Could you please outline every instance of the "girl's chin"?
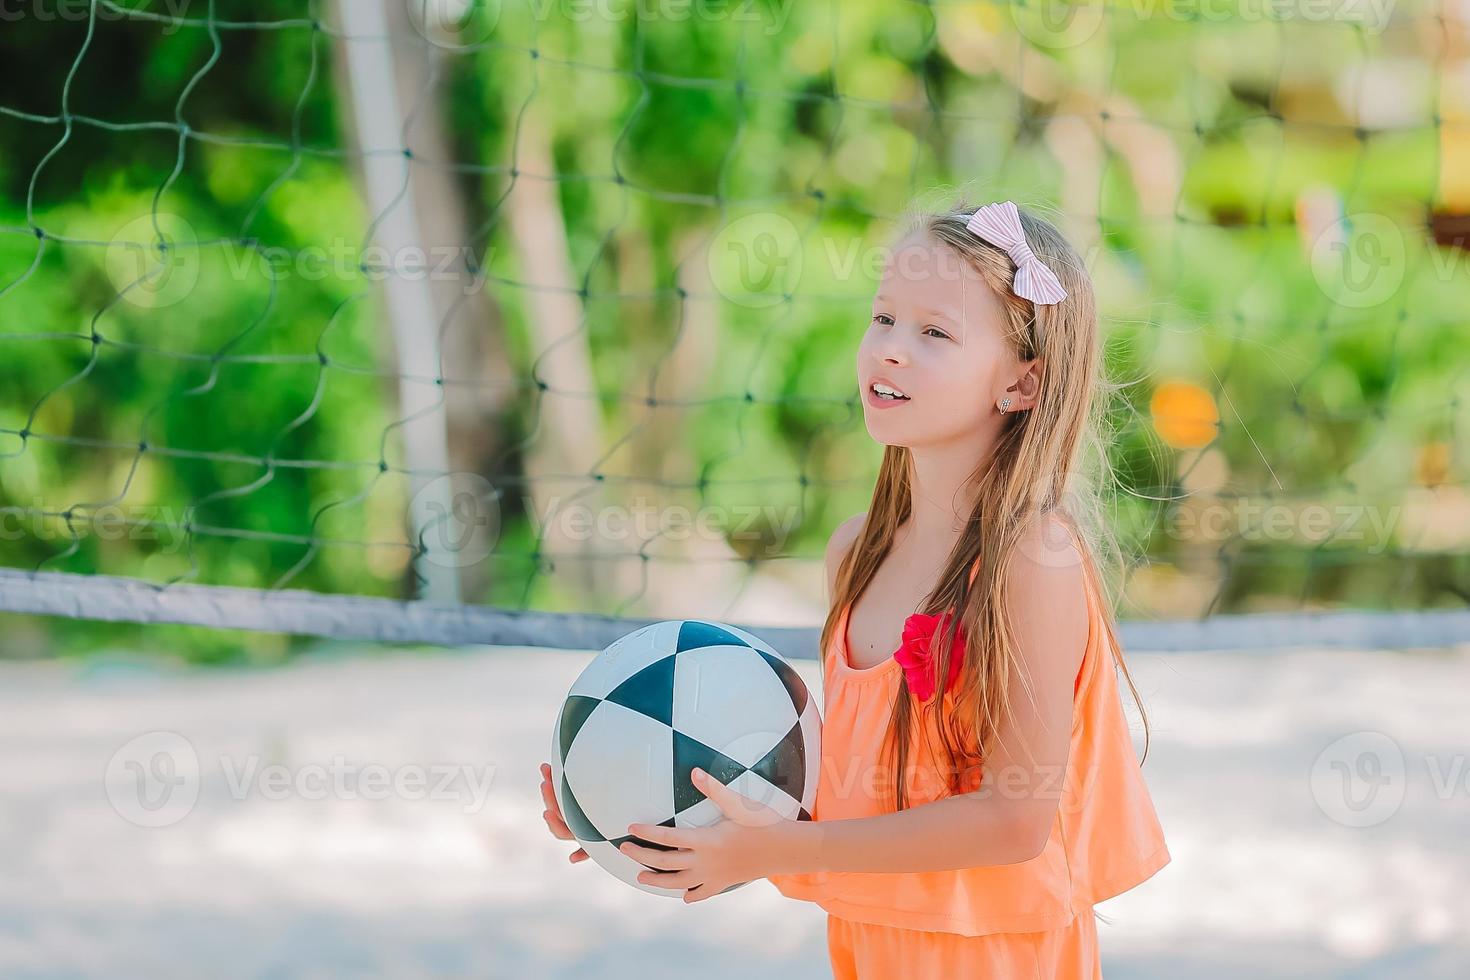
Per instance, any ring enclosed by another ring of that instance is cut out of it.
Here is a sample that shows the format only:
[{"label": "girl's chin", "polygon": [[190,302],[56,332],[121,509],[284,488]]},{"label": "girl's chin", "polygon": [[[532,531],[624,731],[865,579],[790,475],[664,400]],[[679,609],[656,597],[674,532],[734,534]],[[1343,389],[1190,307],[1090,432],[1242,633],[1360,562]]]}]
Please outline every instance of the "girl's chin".
[{"label": "girl's chin", "polygon": [[882,445],[903,448],[912,447],[918,440],[913,439],[910,434],[896,426],[874,425],[870,420],[866,427],[869,435],[874,441]]},{"label": "girl's chin", "polygon": [[881,445],[912,449],[950,445],[964,445],[972,442],[977,430],[943,431],[935,429],[927,429],[922,425],[916,425],[911,422],[903,425],[891,424],[885,414],[880,413],[876,419],[870,415],[865,418],[865,427],[871,439]]}]

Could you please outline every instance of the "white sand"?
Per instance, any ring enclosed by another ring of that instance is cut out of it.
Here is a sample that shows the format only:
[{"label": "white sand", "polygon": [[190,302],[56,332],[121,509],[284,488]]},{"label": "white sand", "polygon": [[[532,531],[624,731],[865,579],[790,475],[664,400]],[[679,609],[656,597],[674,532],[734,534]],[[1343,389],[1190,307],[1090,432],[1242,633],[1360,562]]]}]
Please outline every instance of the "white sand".
[{"label": "white sand", "polygon": [[[674,978],[693,968],[701,978],[827,977],[822,910],[784,899],[765,881],[693,906],[638,893],[589,864],[568,865],[569,846],[546,834],[537,785],[559,699],[591,655],[546,650],[388,651],[337,648],[277,670],[181,672],[142,660],[103,656],[87,664],[0,662],[0,977],[337,977]],[[1154,726],[1147,773],[1175,860],[1145,885],[1100,907],[1106,977],[1463,977],[1470,966],[1470,760],[1470,730],[1461,705],[1470,684],[1470,655],[1459,653],[1132,654],[1131,661]],[[127,753],[149,757],[161,746],[175,754],[174,791],[155,812],[141,808]],[[1376,803],[1359,810],[1341,797],[1343,772],[1357,773],[1356,788],[1382,782]],[[378,765],[390,790],[375,800],[350,777]],[[1353,736],[1336,749],[1352,769],[1313,760],[1337,738]],[[294,787],[275,794],[261,768],[271,766]],[[256,764],[242,796],[230,781]],[[390,785],[421,771],[429,786]],[[815,688],[815,663],[798,665]],[[333,762],[346,790],[333,789]]]}]

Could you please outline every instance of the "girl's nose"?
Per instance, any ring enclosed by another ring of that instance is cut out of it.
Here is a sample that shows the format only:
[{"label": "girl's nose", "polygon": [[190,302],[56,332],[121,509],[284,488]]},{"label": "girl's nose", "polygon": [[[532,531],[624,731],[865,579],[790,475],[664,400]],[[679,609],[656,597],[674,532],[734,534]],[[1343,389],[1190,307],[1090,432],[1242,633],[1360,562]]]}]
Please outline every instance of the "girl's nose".
[{"label": "girl's nose", "polygon": [[902,365],[907,363],[908,357],[904,339],[898,335],[899,331],[893,331],[883,340],[878,352],[881,360],[886,364]]}]

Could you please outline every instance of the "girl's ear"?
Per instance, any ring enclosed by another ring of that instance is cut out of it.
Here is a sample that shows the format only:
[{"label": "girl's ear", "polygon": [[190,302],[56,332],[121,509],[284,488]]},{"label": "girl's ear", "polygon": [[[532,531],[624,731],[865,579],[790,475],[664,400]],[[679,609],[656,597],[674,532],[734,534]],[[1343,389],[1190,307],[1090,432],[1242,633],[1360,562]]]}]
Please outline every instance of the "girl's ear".
[{"label": "girl's ear", "polygon": [[1015,383],[1007,389],[1006,393],[1012,400],[1011,411],[1027,410],[1033,408],[1039,393],[1041,374],[1044,367],[1042,358],[1038,357],[1018,364],[1021,372]]}]

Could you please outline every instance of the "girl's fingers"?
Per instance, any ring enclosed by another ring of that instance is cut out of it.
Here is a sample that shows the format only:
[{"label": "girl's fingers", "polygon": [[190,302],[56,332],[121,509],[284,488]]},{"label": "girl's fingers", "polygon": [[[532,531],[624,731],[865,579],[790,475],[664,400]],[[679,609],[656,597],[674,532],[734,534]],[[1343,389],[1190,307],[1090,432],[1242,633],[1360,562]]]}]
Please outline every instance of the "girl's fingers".
[{"label": "girl's fingers", "polygon": [[[542,776],[541,791],[546,808],[543,812],[543,818],[554,836],[563,840],[574,840],[575,836],[571,831],[560,814],[551,781],[551,766],[547,763],[542,763],[539,768]],[[580,847],[569,854],[569,862],[573,864],[588,860],[589,856],[585,849]]]},{"label": "girl's fingers", "polygon": [[540,789],[543,800],[548,809],[557,809],[556,798],[549,774],[549,768],[543,764],[543,779],[540,785]]},{"label": "girl's fingers", "polygon": [[545,808],[544,817],[555,835],[562,839],[572,839],[573,835],[561,814],[550,779],[550,764],[542,763],[541,768],[543,779],[540,788]]},{"label": "girl's fingers", "polygon": [[636,877],[639,882],[657,887],[674,889],[687,888],[699,884],[691,870],[669,872],[649,871],[642,872]]},{"label": "girl's fingers", "polygon": [[548,801],[543,799],[544,807],[544,812],[553,817],[560,822],[565,822],[561,814],[559,808],[554,799]]},{"label": "girl's fingers", "polygon": [[543,817],[553,835],[559,839],[567,840],[574,839],[574,836],[566,824],[560,818],[549,812],[543,811]]},{"label": "girl's fingers", "polygon": [[559,806],[548,784],[542,783],[542,790],[543,802],[546,812],[550,813],[562,820]]},{"label": "girl's fingers", "polygon": [[685,870],[690,866],[692,859],[689,851],[683,850],[669,851],[643,847],[628,841],[619,846],[619,852],[651,868],[669,871]]},{"label": "girl's fingers", "polygon": [[686,849],[696,847],[698,842],[697,835],[699,831],[692,829],[646,824],[633,824],[629,826],[628,833],[648,842]]}]

